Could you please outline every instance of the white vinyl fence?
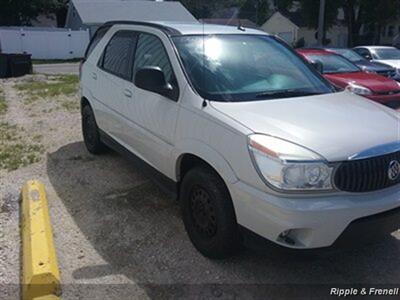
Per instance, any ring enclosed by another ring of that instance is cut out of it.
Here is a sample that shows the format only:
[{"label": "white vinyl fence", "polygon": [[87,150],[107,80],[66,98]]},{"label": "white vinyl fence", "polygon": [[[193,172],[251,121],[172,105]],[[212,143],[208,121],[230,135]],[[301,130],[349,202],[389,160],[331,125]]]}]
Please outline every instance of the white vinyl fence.
[{"label": "white vinyl fence", "polygon": [[70,59],[83,57],[85,51],[90,39],[88,30],[81,30],[77,31],[48,28],[33,29],[19,28],[8,29],[0,28],[0,46],[3,53],[18,53],[31,54],[33,59]]}]

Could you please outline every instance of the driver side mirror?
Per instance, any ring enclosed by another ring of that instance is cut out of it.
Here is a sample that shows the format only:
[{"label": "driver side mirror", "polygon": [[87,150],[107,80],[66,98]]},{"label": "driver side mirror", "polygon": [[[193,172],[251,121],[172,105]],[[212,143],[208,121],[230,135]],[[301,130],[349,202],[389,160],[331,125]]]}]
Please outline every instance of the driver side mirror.
[{"label": "driver side mirror", "polygon": [[317,60],[312,62],[311,61],[311,65],[320,73],[323,74],[323,65],[321,61]]},{"label": "driver side mirror", "polygon": [[371,55],[367,54],[366,53],[365,58],[368,60],[372,60],[372,59]]},{"label": "driver side mirror", "polygon": [[361,55],[366,59],[370,61],[371,59],[372,61],[372,56],[368,53],[362,53]]},{"label": "driver side mirror", "polygon": [[134,81],[135,85],[140,88],[144,90],[150,91],[168,98],[172,100],[177,101],[178,97],[177,89],[173,87],[170,83],[167,83],[163,72],[160,67],[153,66],[149,66],[138,70],[135,76]]}]

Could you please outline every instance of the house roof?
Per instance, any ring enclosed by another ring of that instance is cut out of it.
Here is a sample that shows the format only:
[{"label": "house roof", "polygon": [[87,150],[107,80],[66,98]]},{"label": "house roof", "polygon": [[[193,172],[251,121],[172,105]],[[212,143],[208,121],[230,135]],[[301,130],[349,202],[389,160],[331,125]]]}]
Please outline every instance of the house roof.
[{"label": "house roof", "polygon": [[71,0],[83,23],[87,25],[92,24],[102,24],[108,21],[118,20],[139,21],[171,21],[196,23],[198,22],[194,16],[179,2],[173,1],[164,2],[158,1],[149,1],[139,0],[135,1],[109,0],[102,0],[98,1],[88,0]]},{"label": "house roof", "polygon": [[207,19],[200,19],[201,22],[209,24],[227,25],[234,26],[238,26],[240,21],[240,23],[243,27],[252,28],[258,28],[259,26],[250,20],[246,19],[230,18],[211,18]]}]

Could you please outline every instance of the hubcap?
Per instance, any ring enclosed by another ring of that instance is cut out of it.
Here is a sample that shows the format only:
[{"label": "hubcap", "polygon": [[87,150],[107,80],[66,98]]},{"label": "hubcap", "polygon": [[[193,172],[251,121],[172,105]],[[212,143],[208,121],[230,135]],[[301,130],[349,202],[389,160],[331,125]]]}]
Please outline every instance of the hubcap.
[{"label": "hubcap", "polygon": [[196,230],[202,235],[208,237],[212,237],[216,234],[217,230],[217,221],[215,211],[211,201],[211,199],[207,191],[200,187],[198,185],[192,189],[190,196],[190,209],[193,219]]}]

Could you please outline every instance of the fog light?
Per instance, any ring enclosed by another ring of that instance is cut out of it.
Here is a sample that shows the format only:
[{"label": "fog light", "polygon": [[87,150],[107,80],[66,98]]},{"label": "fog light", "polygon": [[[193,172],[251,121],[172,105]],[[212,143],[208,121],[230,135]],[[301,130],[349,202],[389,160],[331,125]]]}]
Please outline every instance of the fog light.
[{"label": "fog light", "polygon": [[283,241],[285,243],[292,246],[296,244],[294,240],[290,237],[291,230],[287,230],[283,231],[279,236],[279,239]]}]

